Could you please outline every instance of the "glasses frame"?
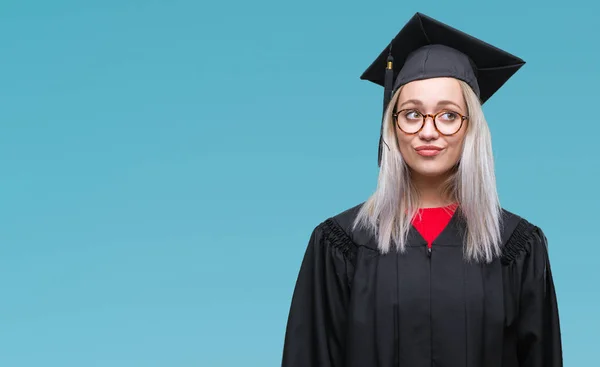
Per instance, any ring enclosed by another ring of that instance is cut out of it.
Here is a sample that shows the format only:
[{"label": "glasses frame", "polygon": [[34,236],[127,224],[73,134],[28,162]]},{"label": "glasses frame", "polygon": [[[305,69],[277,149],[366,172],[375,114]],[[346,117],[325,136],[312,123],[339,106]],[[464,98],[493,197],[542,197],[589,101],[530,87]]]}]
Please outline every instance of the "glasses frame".
[{"label": "glasses frame", "polygon": [[[416,135],[424,128],[426,119],[431,116],[435,130],[440,134],[444,136],[452,136],[458,133],[462,128],[465,120],[469,120],[469,116],[462,115],[462,114],[452,110],[446,109],[440,111],[434,114],[424,114],[417,109],[413,108],[409,108],[405,109],[402,109],[393,113],[392,115],[396,125],[401,131],[408,135]],[[441,132],[437,126],[436,121],[437,116],[444,113],[449,113],[447,112],[453,113],[457,115],[461,118],[461,122],[458,128],[455,133],[449,134],[445,134]],[[416,132],[412,133],[407,132],[402,129],[400,125],[398,117],[403,111],[415,111],[422,115],[422,121],[421,126]]]}]

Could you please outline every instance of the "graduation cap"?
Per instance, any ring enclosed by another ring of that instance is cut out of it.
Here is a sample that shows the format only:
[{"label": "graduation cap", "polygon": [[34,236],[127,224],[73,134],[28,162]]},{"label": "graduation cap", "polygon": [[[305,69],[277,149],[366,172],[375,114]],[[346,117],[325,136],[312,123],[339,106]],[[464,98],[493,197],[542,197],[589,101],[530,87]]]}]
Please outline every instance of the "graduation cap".
[{"label": "graduation cap", "polygon": [[[468,83],[483,104],[520,68],[525,64],[523,60],[496,47],[471,36],[423,14],[417,12],[405,25],[386,48],[381,53],[362,75],[360,79],[367,80],[384,87],[384,113],[394,92],[403,85],[411,81],[436,77],[453,77]],[[383,130],[381,130],[380,135],[378,164],[381,165]]]}]

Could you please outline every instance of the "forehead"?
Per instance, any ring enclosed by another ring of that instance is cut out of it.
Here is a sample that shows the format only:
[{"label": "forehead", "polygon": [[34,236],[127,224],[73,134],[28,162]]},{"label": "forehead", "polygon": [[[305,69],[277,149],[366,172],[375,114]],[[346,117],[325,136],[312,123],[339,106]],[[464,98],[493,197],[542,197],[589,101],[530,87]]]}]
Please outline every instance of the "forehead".
[{"label": "forehead", "polygon": [[400,94],[398,102],[401,103],[406,100],[413,99],[421,101],[425,105],[435,105],[438,101],[445,100],[451,101],[462,106],[464,105],[464,100],[460,83],[455,78],[440,77],[442,78],[433,78],[413,81],[404,85]]}]

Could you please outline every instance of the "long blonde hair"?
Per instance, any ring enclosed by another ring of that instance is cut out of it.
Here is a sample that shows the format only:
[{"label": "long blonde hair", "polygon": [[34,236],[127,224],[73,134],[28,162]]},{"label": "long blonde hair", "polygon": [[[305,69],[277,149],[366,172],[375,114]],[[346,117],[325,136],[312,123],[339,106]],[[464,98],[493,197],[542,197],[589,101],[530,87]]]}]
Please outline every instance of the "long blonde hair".
[{"label": "long blonde hair", "polygon": [[[444,191],[451,199],[459,204],[457,215],[462,215],[467,225],[464,241],[465,259],[489,262],[500,253],[501,224],[502,212],[497,191],[490,131],[484,116],[479,98],[465,82],[459,81],[467,106],[469,118],[462,154],[449,179],[445,182]],[[354,228],[362,227],[374,232],[378,239],[378,246],[381,253],[389,252],[394,242],[398,252],[404,252],[408,233],[411,228],[411,220],[418,211],[419,195],[410,178],[410,172],[399,150],[395,134],[392,114],[400,94],[401,87],[393,96],[384,115],[383,130],[383,138],[386,143],[382,151],[381,166],[376,190],[362,206],[354,223]]]}]

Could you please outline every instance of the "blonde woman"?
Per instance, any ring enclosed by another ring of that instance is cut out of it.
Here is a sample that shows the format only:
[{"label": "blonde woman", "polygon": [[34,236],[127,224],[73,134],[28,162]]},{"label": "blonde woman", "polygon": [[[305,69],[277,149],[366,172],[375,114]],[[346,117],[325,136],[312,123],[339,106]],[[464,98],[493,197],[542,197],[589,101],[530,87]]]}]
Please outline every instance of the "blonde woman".
[{"label": "blonde woman", "polygon": [[325,220],[313,230],[299,273],[288,318],[283,354],[283,367],[385,367],[398,366],[421,367],[555,367],[562,366],[561,336],[557,302],[549,260],[546,238],[540,228],[500,206],[496,188],[490,133],[481,106],[525,63],[518,58],[417,12],[362,77],[385,87],[384,114],[379,154],[380,173],[376,191],[365,202]]}]

